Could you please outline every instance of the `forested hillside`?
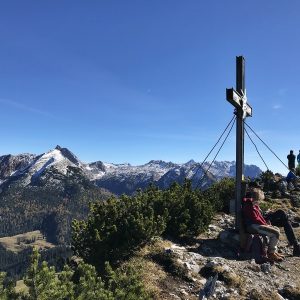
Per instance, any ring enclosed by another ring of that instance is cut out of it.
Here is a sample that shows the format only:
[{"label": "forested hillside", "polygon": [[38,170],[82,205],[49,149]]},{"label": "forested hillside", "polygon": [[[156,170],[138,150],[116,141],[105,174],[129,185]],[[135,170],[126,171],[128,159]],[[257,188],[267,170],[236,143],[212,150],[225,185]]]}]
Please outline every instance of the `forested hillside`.
[{"label": "forested hillside", "polygon": [[[68,175],[60,179],[59,185],[48,185],[42,182],[35,186],[29,185],[21,188],[17,185],[12,184],[2,187],[2,192],[0,195],[0,237],[4,236],[8,236],[35,230],[41,230],[49,241],[56,243],[70,243],[70,226],[73,218],[82,218],[87,215],[89,202],[106,199],[110,194],[102,189],[96,187],[87,180],[75,167]],[[56,177],[53,170],[50,177]],[[47,172],[49,178],[51,173]],[[50,179],[46,178],[45,182]]]},{"label": "forested hillside", "polygon": [[[77,256],[76,263],[66,264],[58,277],[56,277],[54,267],[48,267],[47,262],[40,265],[38,261],[39,255],[37,251],[33,253],[32,262],[24,281],[28,289],[19,294],[8,284],[3,281],[2,296],[11,299],[54,299],[80,299],[88,295],[89,299],[151,299],[153,296],[149,290],[145,290],[139,272],[127,263],[129,258],[143,246],[150,243],[156,236],[163,236],[174,239],[191,238],[207,229],[215,212],[232,196],[233,181],[229,180],[205,193],[191,188],[191,182],[187,181],[181,186],[175,183],[168,189],[163,191],[153,186],[144,191],[139,191],[134,197],[124,196],[119,199],[112,197],[105,201],[92,202],[87,220],[72,220],[72,249]],[[221,194],[229,197],[225,200],[221,199]]]},{"label": "forested hillside", "polygon": [[[96,201],[102,201],[110,196],[110,193],[93,185],[76,168],[70,169],[68,176],[60,177],[59,185],[51,185],[41,182],[37,185],[29,185],[21,188],[16,184],[5,185],[2,189],[0,196],[0,237],[6,237],[33,231],[38,230],[41,232],[47,242],[52,243],[54,247],[45,251],[43,258],[57,266],[62,265],[61,261],[67,257],[71,256],[70,246],[71,240],[71,225],[73,218],[82,219],[87,216],[89,209],[89,203]],[[26,249],[16,253],[9,251],[2,246],[0,250],[1,257],[0,262],[0,270],[5,271],[11,276],[21,276],[25,271],[29,263],[29,259],[30,249]],[[48,177],[54,177],[58,174],[53,170],[47,173]],[[32,246],[29,242],[28,248]]]}]

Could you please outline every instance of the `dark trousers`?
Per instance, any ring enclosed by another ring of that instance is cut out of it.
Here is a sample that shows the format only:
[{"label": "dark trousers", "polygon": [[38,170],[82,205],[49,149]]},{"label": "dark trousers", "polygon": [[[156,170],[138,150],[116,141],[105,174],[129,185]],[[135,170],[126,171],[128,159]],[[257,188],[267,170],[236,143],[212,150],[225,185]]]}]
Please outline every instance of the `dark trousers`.
[{"label": "dark trousers", "polygon": [[290,163],[288,164],[289,170],[295,169],[295,163],[291,164]]},{"label": "dark trousers", "polygon": [[284,211],[279,209],[266,215],[265,219],[270,221],[273,226],[282,227],[283,227],[288,240],[291,245],[293,245],[298,242],[297,241],[292,227],[287,215]]}]

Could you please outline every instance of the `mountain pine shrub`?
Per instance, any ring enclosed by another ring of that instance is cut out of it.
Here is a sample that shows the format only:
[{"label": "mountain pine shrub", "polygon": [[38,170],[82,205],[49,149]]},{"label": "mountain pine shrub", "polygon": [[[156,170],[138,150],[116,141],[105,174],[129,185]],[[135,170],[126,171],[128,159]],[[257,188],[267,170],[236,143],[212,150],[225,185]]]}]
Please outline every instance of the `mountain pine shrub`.
[{"label": "mountain pine shrub", "polygon": [[266,171],[261,173],[259,177],[259,179],[263,186],[263,190],[266,191],[274,191],[278,189],[278,186],[275,180],[274,179],[274,174],[272,171],[268,170]]},{"label": "mountain pine shrub", "polygon": [[201,192],[193,189],[190,181],[186,180],[182,186],[177,183],[172,184],[168,190],[163,191],[161,199],[157,199],[158,204],[167,212],[167,225],[164,234],[173,238],[177,238],[181,236],[187,236],[191,237],[197,235],[201,232],[205,231],[210,223],[213,215],[213,206],[208,200],[204,198]]},{"label": "mountain pine shrub", "polygon": [[24,283],[28,291],[15,292],[13,284],[3,284],[6,280],[5,273],[0,273],[0,299],[3,300],[64,300],[151,300],[150,295],[145,289],[142,283],[141,277],[137,270],[129,265],[122,266],[120,269],[113,270],[110,265],[106,262],[104,275],[101,279],[94,266],[85,263],[81,261],[77,267],[72,268],[65,264],[62,272],[57,273],[54,267],[49,267],[45,261],[40,262],[40,255],[37,249],[34,249],[31,258],[31,264],[24,279]]},{"label": "mountain pine shrub", "polygon": [[139,191],[133,196],[127,196],[123,195],[120,199],[115,198],[91,204],[90,209],[90,213],[87,220],[74,220],[72,225],[73,233],[73,240],[72,245],[76,255],[82,257],[86,262],[96,266],[98,270],[103,270],[105,261],[109,261],[113,265],[119,261],[127,257],[140,246],[148,242],[155,236],[166,235],[172,238],[176,238],[182,236],[194,236],[205,230],[209,224],[214,213],[213,206],[210,201],[205,198],[201,192],[192,190],[190,181],[187,181],[182,185],[175,183],[167,190],[163,191],[153,186],[144,191]]},{"label": "mountain pine shrub", "polygon": [[73,240],[72,245],[75,253],[84,259],[85,261],[94,265],[98,268],[103,268],[105,261],[116,262],[121,259],[126,257],[140,245],[147,242],[155,235],[159,235],[164,231],[166,224],[166,216],[155,214],[151,200],[146,196],[139,193],[135,196],[130,197],[124,195],[119,199],[115,198],[111,198],[107,201],[98,202],[90,204],[90,213],[86,221],[82,221],[74,220],[72,225],[73,233]]},{"label": "mountain pine shrub", "polygon": [[6,273],[4,272],[0,272],[0,299],[3,300],[9,300],[20,299],[14,290],[14,286],[12,282],[6,280]]},{"label": "mountain pine shrub", "polygon": [[203,197],[206,199],[212,204],[215,211],[222,211],[228,213],[229,211],[230,200],[235,198],[235,180],[232,178],[223,178],[223,179],[215,183],[206,190],[203,193]]}]

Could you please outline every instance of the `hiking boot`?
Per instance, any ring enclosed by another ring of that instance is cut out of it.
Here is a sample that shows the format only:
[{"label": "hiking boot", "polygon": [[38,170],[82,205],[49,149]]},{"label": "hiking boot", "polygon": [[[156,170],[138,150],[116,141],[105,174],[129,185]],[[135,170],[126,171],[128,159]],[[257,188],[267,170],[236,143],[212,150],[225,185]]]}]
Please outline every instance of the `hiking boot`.
[{"label": "hiking boot", "polygon": [[299,244],[295,244],[297,245],[294,245],[293,252],[293,256],[300,256],[300,245]]},{"label": "hiking boot", "polygon": [[273,261],[275,262],[279,262],[283,261],[283,258],[282,257],[277,255],[277,253],[268,253],[268,258]]}]

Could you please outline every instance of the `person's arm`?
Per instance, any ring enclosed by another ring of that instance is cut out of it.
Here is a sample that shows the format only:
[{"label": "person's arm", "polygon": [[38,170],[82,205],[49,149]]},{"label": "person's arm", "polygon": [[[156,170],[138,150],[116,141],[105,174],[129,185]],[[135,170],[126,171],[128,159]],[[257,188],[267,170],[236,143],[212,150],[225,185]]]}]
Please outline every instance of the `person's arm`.
[{"label": "person's arm", "polygon": [[246,219],[250,221],[254,224],[267,225],[267,224],[266,220],[265,220],[260,212],[259,211],[257,206],[257,210],[254,205],[250,204],[248,204],[244,206],[243,210],[243,214]]},{"label": "person's arm", "polygon": [[255,219],[255,214],[253,209],[253,205],[249,204],[245,204],[243,208],[243,214],[244,218],[250,221],[256,220]]}]

